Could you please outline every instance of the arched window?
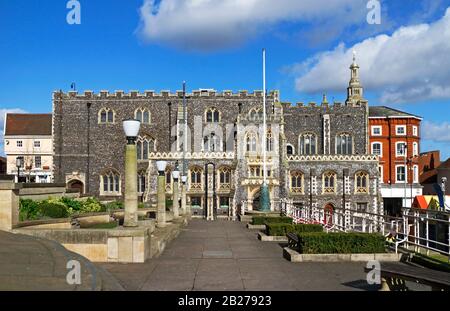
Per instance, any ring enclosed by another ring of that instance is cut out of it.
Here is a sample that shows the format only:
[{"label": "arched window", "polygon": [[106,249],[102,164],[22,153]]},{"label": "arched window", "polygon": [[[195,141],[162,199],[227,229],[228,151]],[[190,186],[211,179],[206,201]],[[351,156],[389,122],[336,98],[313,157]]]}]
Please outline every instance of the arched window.
[{"label": "arched window", "polygon": [[222,150],[222,145],[220,141],[220,139],[215,133],[211,133],[210,135],[204,137],[204,149],[203,147],[204,152],[217,152]]},{"label": "arched window", "polygon": [[139,137],[136,143],[137,151],[137,156],[138,160],[148,160],[149,158],[149,153],[155,152],[155,142],[153,138],[149,137],[145,136],[147,137]]},{"label": "arched window", "polygon": [[357,172],[355,176],[355,185],[356,189],[355,192],[358,193],[368,193],[369,191],[369,174],[366,172],[360,171],[362,172]]},{"label": "arched window", "polygon": [[103,124],[110,123],[114,123],[115,115],[115,111],[109,108],[103,108],[99,111],[98,118],[98,123]]},{"label": "arched window", "polygon": [[228,167],[223,167],[219,169],[219,188],[222,189],[230,189],[231,187],[231,169]]},{"label": "arched window", "polygon": [[255,133],[253,132],[248,132],[246,138],[247,152],[256,152],[257,150],[257,137]]},{"label": "arched window", "polygon": [[166,168],[165,175],[166,192],[167,191],[171,191],[172,189],[172,172],[171,168]]},{"label": "arched window", "polygon": [[294,148],[293,146],[288,144],[286,147],[286,150],[287,156],[291,156],[294,155]]},{"label": "arched window", "polygon": [[137,178],[138,178],[137,182],[138,188],[138,193],[143,194],[145,192],[146,188],[146,175],[145,171],[140,171]]},{"label": "arched window", "polygon": [[311,133],[305,133],[301,135],[300,134],[299,143],[299,153],[302,155],[312,155],[317,153],[317,137],[315,134]]},{"label": "arched window", "polygon": [[272,131],[273,130],[269,129],[267,130],[266,139],[266,150],[269,152],[273,151],[273,141],[274,143]]},{"label": "arched window", "polygon": [[329,171],[328,171],[323,174],[323,193],[335,193],[336,191],[336,180],[337,176],[335,172]]},{"label": "arched window", "polygon": [[252,120],[261,120],[263,117],[263,113],[261,108],[251,108],[249,112],[249,119]]},{"label": "arched window", "polygon": [[215,108],[210,108],[206,110],[206,122],[209,123],[215,123],[220,122],[220,115],[219,111]]},{"label": "arched window", "polygon": [[202,190],[202,169],[198,167],[195,167],[190,170],[190,181],[189,183],[190,189]]},{"label": "arched window", "polygon": [[298,193],[303,193],[303,175],[301,172],[297,171],[292,171],[290,174],[290,186],[291,192]]},{"label": "arched window", "polygon": [[148,109],[144,108],[139,108],[135,110],[135,119],[139,120],[142,124],[150,124],[151,120],[151,115]]},{"label": "arched window", "polygon": [[342,133],[336,136],[336,154],[345,155],[349,155],[353,154],[353,142],[352,137],[350,134],[346,133]]},{"label": "arched window", "polygon": [[101,195],[120,195],[121,193],[121,184],[120,175],[116,171],[111,169],[112,170],[107,170],[106,172],[101,175],[101,188],[100,186],[101,191]]}]

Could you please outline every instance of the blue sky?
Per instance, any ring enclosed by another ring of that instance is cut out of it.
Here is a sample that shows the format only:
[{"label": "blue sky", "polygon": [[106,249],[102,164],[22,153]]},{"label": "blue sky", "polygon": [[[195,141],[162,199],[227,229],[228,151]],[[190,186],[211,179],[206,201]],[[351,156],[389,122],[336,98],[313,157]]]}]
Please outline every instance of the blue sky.
[{"label": "blue sky", "polygon": [[388,105],[424,117],[424,130],[421,151],[441,149],[443,158],[450,157],[450,12],[450,0],[381,0],[381,25],[369,25],[366,20],[368,0],[337,0],[332,2],[323,0],[241,0],[129,0],[125,1],[81,0],[81,25],[69,25],[66,21],[68,0],[0,0],[0,122],[5,111],[51,112],[51,92],[60,89],[68,91],[72,82],[76,82],[77,90],[173,90],[180,90],[183,79],[187,81],[189,90],[205,88],[240,90],[261,89],[261,47],[267,48],[267,76],[269,89],[280,89],[282,101],[299,102],[320,101],[324,92],[330,100],[344,101],[352,51],[356,51],[366,95],[371,105]]}]

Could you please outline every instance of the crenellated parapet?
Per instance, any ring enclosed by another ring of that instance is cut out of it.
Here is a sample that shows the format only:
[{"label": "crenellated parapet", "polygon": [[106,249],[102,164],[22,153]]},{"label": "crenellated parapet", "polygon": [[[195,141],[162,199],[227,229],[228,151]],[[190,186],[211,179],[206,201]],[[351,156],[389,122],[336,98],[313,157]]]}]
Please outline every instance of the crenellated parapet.
[{"label": "crenellated parapet", "polygon": [[[202,160],[213,159],[223,159],[232,160],[236,157],[234,152],[195,152],[191,153],[190,151],[185,154],[185,158],[189,160],[190,159]],[[149,160],[167,160],[176,159],[178,160],[183,158],[183,152],[167,152],[169,153],[163,152],[149,153]]]},{"label": "crenellated parapet", "polygon": [[357,162],[379,162],[379,155],[372,155],[366,154],[368,155],[300,155],[288,156],[287,159],[290,162],[344,162],[348,161]]},{"label": "crenellated parapet", "polygon": [[[88,99],[98,100],[105,99],[135,99],[158,98],[183,98],[183,91],[172,92],[168,90],[161,90],[159,93],[152,90],[148,90],[143,92],[132,90],[127,93],[122,90],[118,90],[111,92],[104,90],[97,93],[90,90],[87,90],[82,93],[75,91],[64,92],[56,91],[53,92],[53,100],[62,99],[68,100],[73,99],[85,100]],[[250,92],[246,90],[243,90],[236,92],[229,90],[225,90],[221,92],[217,92],[216,90],[206,90],[195,90],[190,93],[186,93],[186,96],[192,98],[200,97],[215,98],[263,98],[263,91],[257,90]],[[268,93],[268,97],[278,101],[279,99],[279,91],[275,90]]]}]

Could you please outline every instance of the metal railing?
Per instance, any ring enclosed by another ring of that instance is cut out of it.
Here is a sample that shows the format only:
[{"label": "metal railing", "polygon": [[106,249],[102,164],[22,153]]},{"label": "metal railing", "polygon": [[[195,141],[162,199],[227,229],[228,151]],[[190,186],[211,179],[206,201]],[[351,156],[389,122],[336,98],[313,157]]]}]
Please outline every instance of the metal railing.
[{"label": "metal railing", "polygon": [[327,232],[337,231],[344,232],[380,233],[390,240],[393,248],[398,252],[399,247],[410,250],[411,246],[415,252],[420,252],[420,249],[425,249],[427,254],[431,251],[447,256],[450,262],[450,213],[432,210],[424,210],[407,208],[403,209],[401,217],[395,217],[386,215],[351,209],[334,208],[333,210],[328,210],[324,208],[296,205],[295,202],[285,200],[280,202],[280,210],[283,215],[293,218],[294,223],[322,224]]}]

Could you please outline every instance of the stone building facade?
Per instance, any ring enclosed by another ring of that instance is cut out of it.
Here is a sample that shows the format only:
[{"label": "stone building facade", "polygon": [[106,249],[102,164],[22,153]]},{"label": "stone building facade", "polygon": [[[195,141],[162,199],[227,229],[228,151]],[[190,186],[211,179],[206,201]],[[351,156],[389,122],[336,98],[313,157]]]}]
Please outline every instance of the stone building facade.
[{"label": "stone building facade", "polygon": [[[187,189],[188,201],[195,215],[204,215],[207,206],[213,206],[218,216],[258,209],[259,193],[263,180],[262,140],[264,136],[262,124],[263,91],[234,93],[230,91],[198,90],[186,95],[186,106],[183,105],[183,92],[129,92],[117,91],[113,94],[103,90],[98,95],[89,90],[81,94],[74,92],[54,92],[53,99],[54,174],[56,181],[79,187],[86,193],[97,196],[104,200],[122,199],[124,187],[124,162],[125,138],[122,127],[122,119],[133,118],[141,119],[141,129],[138,141],[138,182],[141,199],[146,202],[154,203],[156,195],[156,160],[163,159],[169,162],[166,174],[166,192],[169,199],[173,188],[171,173],[176,166],[188,176]],[[382,210],[378,186],[378,157],[369,154],[368,125],[368,103],[363,97],[363,90],[359,81],[357,64],[353,61],[346,103],[328,104],[325,95],[320,105],[314,103],[293,105],[281,102],[277,90],[266,95],[267,126],[266,145],[267,150],[266,173],[273,210],[278,209],[280,200],[292,200],[295,204],[330,210],[344,208],[377,212]]]}]

